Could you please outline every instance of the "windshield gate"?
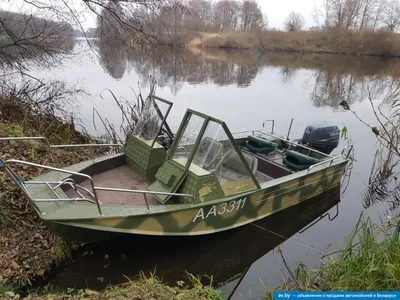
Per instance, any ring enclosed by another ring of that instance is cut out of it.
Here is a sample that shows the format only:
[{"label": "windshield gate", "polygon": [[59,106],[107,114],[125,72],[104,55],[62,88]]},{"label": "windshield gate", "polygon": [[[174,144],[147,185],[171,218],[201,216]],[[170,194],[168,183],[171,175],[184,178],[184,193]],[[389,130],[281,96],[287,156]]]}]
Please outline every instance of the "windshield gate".
[{"label": "windshield gate", "polygon": [[166,100],[161,98],[151,94],[144,104],[142,111],[139,116],[138,120],[133,132],[133,136],[135,136],[144,141],[152,148],[153,148],[162,131],[171,139],[173,138],[172,132],[166,122],[166,119],[172,107],[172,103]]}]

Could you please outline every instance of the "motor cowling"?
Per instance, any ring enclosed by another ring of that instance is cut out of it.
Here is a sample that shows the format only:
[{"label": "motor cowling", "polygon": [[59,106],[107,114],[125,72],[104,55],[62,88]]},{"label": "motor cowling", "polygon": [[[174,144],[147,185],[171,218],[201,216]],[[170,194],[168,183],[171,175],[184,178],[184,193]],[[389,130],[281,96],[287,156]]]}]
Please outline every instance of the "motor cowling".
[{"label": "motor cowling", "polygon": [[307,126],[305,130],[301,141],[302,143],[311,147],[317,150],[326,154],[330,154],[339,144],[340,132],[339,128],[335,124],[327,122],[320,122]]}]

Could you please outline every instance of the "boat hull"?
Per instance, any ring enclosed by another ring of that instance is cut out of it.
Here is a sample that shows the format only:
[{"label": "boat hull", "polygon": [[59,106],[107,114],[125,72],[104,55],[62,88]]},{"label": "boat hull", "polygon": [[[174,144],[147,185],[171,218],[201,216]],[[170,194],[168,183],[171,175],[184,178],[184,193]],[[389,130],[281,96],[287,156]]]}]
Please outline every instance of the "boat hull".
[{"label": "boat hull", "polygon": [[193,206],[173,211],[151,212],[146,214],[115,217],[102,217],[86,219],[50,221],[45,220],[48,227],[53,231],[69,239],[81,241],[106,239],[128,234],[176,236],[203,235],[231,229],[259,220],[300,203],[331,189],[338,188],[347,162],[343,162],[292,180],[285,180],[281,182],[264,188],[256,192]]}]

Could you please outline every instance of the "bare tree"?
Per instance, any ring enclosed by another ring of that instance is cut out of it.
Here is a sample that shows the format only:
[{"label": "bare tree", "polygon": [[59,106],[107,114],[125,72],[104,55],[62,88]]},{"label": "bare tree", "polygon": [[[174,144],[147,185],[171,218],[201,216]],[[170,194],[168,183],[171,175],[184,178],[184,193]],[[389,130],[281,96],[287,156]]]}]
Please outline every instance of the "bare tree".
[{"label": "bare tree", "polygon": [[215,4],[213,11],[214,15],[214,26],[218,29],[237,29],[239,22],[239,15],[240,5],[238,1],[234,0],[221,0]]},{"label": "bare tree", "polygon": [[259,29],[264,27],[265,26],[264,19],[261,9],[255,0],[244,0],[241,6],[240,16],[241,22],[240,28],[243,29]]},{"label": "bare tree", "polygon": [[361,8],[359,26],[359,30],[369,28],[370,24],[373,19],[373,15],[376,1],[372,0],[361,0],[362,4],[361,3]]},{"label": "bare tree", "polygon": [[292,12],[287,16],[287,17],[284,22],[284,26],[287,31],[292,32],[301,30],[304,26],[305,22],[304,18],[300,13]]},{"label": "bare tree", "polygon": [[211,0],[190,0],[187,5],[188,9],[190,13],[184,16],[184,22],[186,26],[193,30],[201,30],[212,25],[212,4]]},{"label": "bare tree", "polygon": [[398,0],[391,0],[387,3],[387,7],[384,11],[384,17],[383,21],[384,23],[390,31],[394,31],[399,27],[400,21],[400,4]]},{"label": "bare tree", "polygon": [[373,14],[373,18],[372,29],[374,29],[374,30],[381,24],[386,6],[386,0],[379,0],[375,2],[374,10]]}]

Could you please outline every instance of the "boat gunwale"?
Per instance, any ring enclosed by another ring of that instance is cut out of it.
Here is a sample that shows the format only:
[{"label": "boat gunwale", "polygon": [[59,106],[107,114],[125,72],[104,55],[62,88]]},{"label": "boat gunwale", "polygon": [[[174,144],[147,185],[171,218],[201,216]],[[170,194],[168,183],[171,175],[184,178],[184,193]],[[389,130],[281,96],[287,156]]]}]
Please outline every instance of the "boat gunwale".
[{"label": "boat gunwale", "polygon": [[[141,211],[139,213],[122,215],[101,215],[99,214],[94,217],[89,217],[75,218],[75,220],[110,219],[118,217],[152,216],[172,212],[177,212],[195,208],[202,208],[241,198],[258,193],[264,192],[268,189],[283,183],[305,177],[309,175],[314,175],[324,170],[331,169],[342,164],[345,165],[349,159],[342,158],[324,168],[323,165],[314,168],[312,172],[307,172],[307,169],[265,182],[261,189],[255,190],[212,200],[206,202],[177,204],[150,205],[151,210],[149,212],[146,206],[129,206],[113,205],[101,204],[101,207],[108,208],[124,207],[133,210]],[[93,207],[93,204],[83,203],[68,203],[68,205],[78,206],[89,206]],[[74,220],[73,218],[65,219],[55,219],[47,218],[45,214],[40,216],[44,220]],[[294,189],[290,188],[288,191],[288,186],[274,191],[275,193],[285,189],[288,192]],[[54,204],[61,202],[54,199]],[[256,203],[267,201],[262,199]],[[341,171],[333,172],[333,174],[343,172]],[[331,176],[332,174],[327,174],[327,176]],[[39,201],[34,203],[40,203]],[[313,181],[311,184],[316,182]]]},{"label": "boat gunwale", "polygon": [[233,229],[250,224],[277,213],[300,204],[303,202],[340,186],[340,183],[334,183],[327,188],[317,192],[305,196],[298,202],[292,204],[278,209],[270,212],[264,215],[258,216],[247,220],[240,223],[236,223],[233,225],[216,229],[214,228],[210,230],[203,231],[179,232],[170,232],[144,231],[138,232],[134,229],[121,229],[110,227],[104,227],[96,225],[88,224],[74,223],[76,222],[54,221],[55,223],[67,226],[75,227],[84,228],[92,230],[112,232],[127,234],[149,235],[152,236],[193,236],[204,235],[221,232]]}]

